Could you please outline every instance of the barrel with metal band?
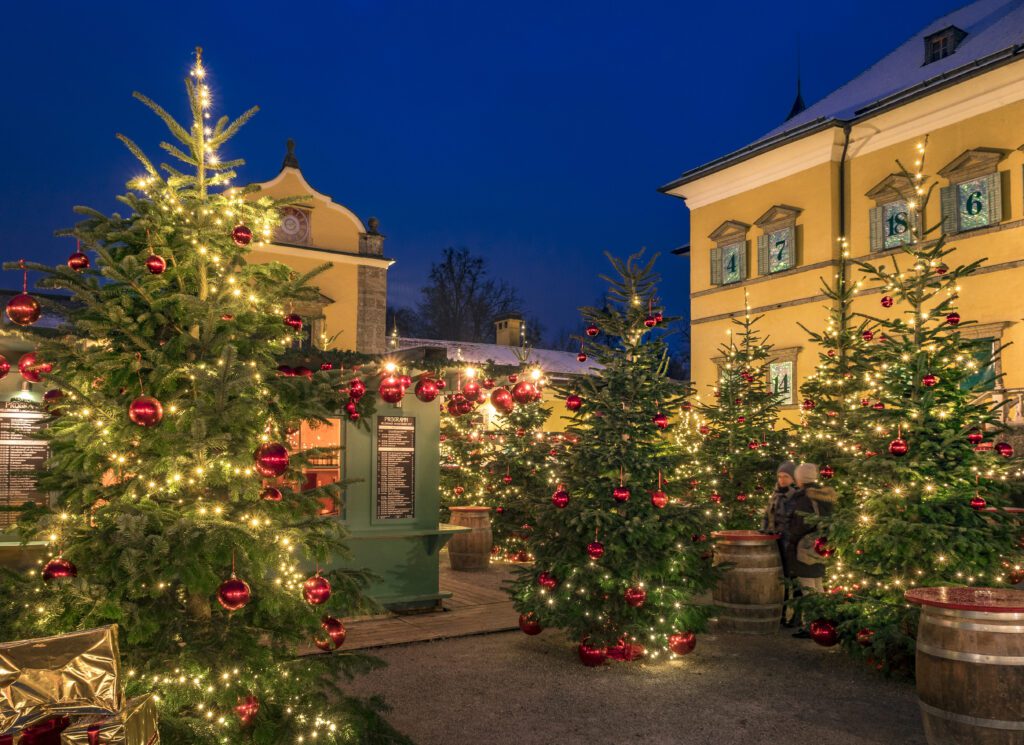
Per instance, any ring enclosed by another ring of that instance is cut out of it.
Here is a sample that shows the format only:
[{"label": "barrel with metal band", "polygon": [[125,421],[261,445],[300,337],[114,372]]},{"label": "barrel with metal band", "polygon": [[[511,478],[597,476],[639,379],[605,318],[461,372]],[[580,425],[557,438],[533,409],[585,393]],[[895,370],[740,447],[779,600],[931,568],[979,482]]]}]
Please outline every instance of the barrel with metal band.
[{"label": "barrel with metal band", "polygon": [[927,742],[934,745],[1024,745],[1024,592],[1000,588],[943,588],[916,588],[906,593],[906,600],[922,606],[916,648],[916,675],[918,695]]},{"label": "barrel with metal band", "polygon": [[714,531],[714,564],[723,569],[713,593],[714,604],[718,607],[717,628],[721,631],[752,634],[769,634],[778,632],[784,598],[784,590],[779,552],[777,546],[778,534],[768,534],[750,530]]}]

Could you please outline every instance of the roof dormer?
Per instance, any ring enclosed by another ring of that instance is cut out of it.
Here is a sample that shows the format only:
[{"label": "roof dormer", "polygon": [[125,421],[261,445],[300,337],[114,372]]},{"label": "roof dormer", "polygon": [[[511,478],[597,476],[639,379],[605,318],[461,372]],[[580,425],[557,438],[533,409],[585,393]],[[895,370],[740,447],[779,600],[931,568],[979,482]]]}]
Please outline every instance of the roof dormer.
[{"label": "roof dormer", "polygon": [[952,25],[924,37],[925,51],[925,65],[940,60],[952,54],[968,33],[957,27]]}]

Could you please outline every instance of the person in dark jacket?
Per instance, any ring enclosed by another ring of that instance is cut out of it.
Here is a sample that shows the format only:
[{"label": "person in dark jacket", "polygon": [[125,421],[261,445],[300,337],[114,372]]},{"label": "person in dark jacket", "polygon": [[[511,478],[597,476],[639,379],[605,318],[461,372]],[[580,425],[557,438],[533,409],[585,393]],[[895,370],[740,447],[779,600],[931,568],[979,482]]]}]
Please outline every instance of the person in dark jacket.
[{"label": "person in dark jacket", "polygon": [[[797,490],[792,497],[793,513],[789,523],[789,531],[786,542],[786,563],[799,585],[801,592],[822,592],[825,573],[824,563],[804,563],[798,559],[798,549],[801,539],[819,534],[821,529],[813,517],[827,519],[832,513],[838,496],[833,488],[817,484],[818,470],[816,464],[802,463],[795,470]],[[793,635],[800,637],[810,636],[805,629]]]},{"label": "person in dark jacket", "polygon": [[784,576],[791,576],[787,567],[785,547],[787,543],[790,521],[793,513],[792,508],[792,497],[796,491],[794,479],[796,464],[788,460],[781,463],[777,470],[777,483],[762,521],[762,532],[781,534],[778,543],[781,556]]}]

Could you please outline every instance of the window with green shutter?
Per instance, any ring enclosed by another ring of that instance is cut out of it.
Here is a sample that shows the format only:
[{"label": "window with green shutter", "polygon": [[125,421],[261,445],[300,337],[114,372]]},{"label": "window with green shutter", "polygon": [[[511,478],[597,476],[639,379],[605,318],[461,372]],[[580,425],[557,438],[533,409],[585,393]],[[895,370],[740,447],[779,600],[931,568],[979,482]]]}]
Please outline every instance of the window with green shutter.
[{"label": "window with green shutter", "polygon": [[1006,155],[1005,151],[989,148],[980,148],[966,151],[941,171],[940,175],[949,180],[949,185],[940,190],[943,230],[947,233],[961,233],[997,224],[1003,220],[1002,175],[997,169],[999,163]]},{"label": "window with green shutter", "polygon": [[796,222],[797,216],[803,211],[798,208],[782,205],[775,205],[754,223],[764,231],[757,240],[758,271],[760,275],[769,275],[795,268],[798,262],[797,245],[798,232]]},{"label": "window with green shutter", "polygon": [[869,218],[869,236],[870,248],[872,252],[888,250],[911,244],[921,236],[921,215],[909,207],[916,193],[914,182],[906,173],[892,173],[867,192],[866,196],[875,200],[876,207],[870,209]]},{"label": "window with green shutter", "polygon": [[717,244],[715,248],[711,249],[711,280],[713,285],[726,285],[740,282],[748,278],[747,261],[747,249],[746,234],[750,226],[748,224],[732,220],[727,220],[708,236]]}]

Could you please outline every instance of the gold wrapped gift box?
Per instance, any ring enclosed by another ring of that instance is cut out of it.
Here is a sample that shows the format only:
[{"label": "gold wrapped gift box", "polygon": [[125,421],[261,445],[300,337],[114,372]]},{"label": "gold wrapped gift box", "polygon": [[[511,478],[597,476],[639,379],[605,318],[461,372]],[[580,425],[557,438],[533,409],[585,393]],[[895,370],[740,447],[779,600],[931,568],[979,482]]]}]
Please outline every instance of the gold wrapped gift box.
[{"label": "gold wrapped gift box", "polygon": [[157,709],[153,695],[149,694],[128,700],[123,711],[114,716],[98,716],[75,719],[73,725],[60,733],[60,745],[157,745],[159,738],[157,727]]}]

